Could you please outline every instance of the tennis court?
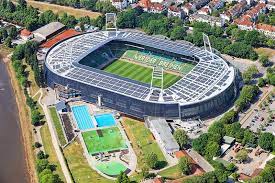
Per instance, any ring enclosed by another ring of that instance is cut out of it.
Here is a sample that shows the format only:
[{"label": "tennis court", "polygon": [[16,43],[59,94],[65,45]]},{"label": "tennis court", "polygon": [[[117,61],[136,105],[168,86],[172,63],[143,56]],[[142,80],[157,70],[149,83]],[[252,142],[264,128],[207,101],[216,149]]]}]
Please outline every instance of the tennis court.
[{"label": "tennis court", "polygon": [[75,106],[71,107],[72,111],[78,127],[80,130],[84,130],[92,128],[94,128],[94,125],[91,117],[88,110],[88,106],[84,105],[79,105],[81,106]]},{"label": "tennis court", "polygon": [[111,161],[112,162],[101,163],[97,165],[96,166],[97,169],[103,173],[110,176],[116,176],[120,174],[120,172],[125,172],[127,169],[127,167],[120,163],[119,162]]},{"label": "tennis court", "polygon": [[105,114],[95,115],[94,117],[96,120],[98,127],[103,127],[114,126],[116,124],[115,120],[113,116],[113,114],[109,113]]},{"label": "tennis court", "polygon": [[121,134],[119,128],[115,127],[110,127],[112,128],[107,128],[99,130],[95,130],[84,132],[82,134],[83,138],[89,153],[92,154],[96,154],[96,153],[113,151],[118,150],[127,149],[127,147],[126,143]]}]

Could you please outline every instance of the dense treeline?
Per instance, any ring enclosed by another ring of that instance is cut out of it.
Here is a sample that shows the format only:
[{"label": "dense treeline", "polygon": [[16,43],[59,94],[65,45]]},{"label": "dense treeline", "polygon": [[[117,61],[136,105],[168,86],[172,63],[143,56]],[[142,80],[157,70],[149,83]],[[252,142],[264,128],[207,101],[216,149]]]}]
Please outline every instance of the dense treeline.
[{"label": "dense treeline", "polygon": [[73,16],[66,13],[65,13],[59,17],[56,13],[55,15],[51,10],[46,11],[42,13],[39,13],[37,9],[36,9],[31,6],[27,6],[25,0],[20,0],[18,1],[18,5],[16,5],[11,1],[4,0],[0,0],[0,18],[23,26],[27,28],[28,30],[32,31],[42,26],[54,21],[59,21],[65,25],[69,28],[74,28],[75,25],[79,23],[83,23],[85,22],[96,26],[100,28],[104,26],[105,21],[104,20],[104,16],[100,16],[96,19],[92,20],[91,21],[89,17],[81,18],[78,20]]}]

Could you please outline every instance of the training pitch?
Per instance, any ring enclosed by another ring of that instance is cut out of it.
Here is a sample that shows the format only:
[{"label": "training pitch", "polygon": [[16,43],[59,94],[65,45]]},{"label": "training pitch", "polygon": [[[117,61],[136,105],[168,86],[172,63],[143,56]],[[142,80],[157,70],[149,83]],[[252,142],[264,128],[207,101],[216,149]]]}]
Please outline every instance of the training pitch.
[{"label": "training pitch", "polygon": [[113,127],[111,128],[107,128],[99,130],[95,130],[84,132],[82,134],[83,138],[89,153],[92,154],[96,154],[96,153],[112,151],[118,150],[127,149],[127,147],[126,143],[121,134],[119,129],[117,127]]}]

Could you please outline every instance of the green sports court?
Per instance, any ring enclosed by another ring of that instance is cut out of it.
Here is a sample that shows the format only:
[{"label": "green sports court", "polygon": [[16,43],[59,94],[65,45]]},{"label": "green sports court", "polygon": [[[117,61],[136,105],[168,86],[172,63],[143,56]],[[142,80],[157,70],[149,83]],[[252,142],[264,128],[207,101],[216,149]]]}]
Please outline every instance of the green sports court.
[{"label": "green sports court", "polygon": [[110,127],[112,128],[107,128],[89,131],[83,132],[82,135],[88,151],[91,155],[103,152],[107,152],[111,151],[127,149],[127,146],[125,141],[122,136],[118,127]]}]

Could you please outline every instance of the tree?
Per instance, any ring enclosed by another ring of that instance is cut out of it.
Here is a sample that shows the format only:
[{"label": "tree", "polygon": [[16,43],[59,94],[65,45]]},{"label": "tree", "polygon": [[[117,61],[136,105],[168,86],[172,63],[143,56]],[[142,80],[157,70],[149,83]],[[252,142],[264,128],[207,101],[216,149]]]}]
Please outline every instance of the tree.
[{"label": "tree", "polygon": [[146,162],[149,167],[153,169],[155,169],[156,168],[158,163],[158,159],[157,155],[153,152],[151,152],[147,154],[146,158]]},{"label": "tree", "polygon": [[39,148],[43,146],[38,142],[35,142],[34,146],[35,148]]},{"label": "tree", "polygon": [[235,158],[241,162],[243,162],[247,160],[248,158],[248,154],[246,150],[243,149],[241,150],[237,153]]},{"label": "tree", "polygon": [[46,159],[47,156],[46,155],[43,151],[40,150],[37,154],[37,158],[40,159]]},{"label": "tree", "polygon": [[274,137],[271,133],[267,132],[263,133],[259,136],[259,146],[265,150],[270,151],[274,150],[273,149],[273,141]]},{"label": "tree", "polygon": [[259,60],[263,67],[264,66],[265,67],[269,65],[269,60],[267,55],[260,55],[260,56]]},{"label": "tree", "polygon": [[264,78],[259,78],[258,81],[258,86],[261,87],[265,86],[266,83],[265,82]]},{"label": "tree", "polygon": [[177,142],[182,150],[184,146],[185,145],[186,145],[188,141],[188,137],[186,132],[185,131],[181,129],[177,129],[174,134],[174,137]]},{"label": "tree", "polygon": [[224,124],[229,124],[233,123],[236,119],[238,115],[237,111],[236,111],[233,109],[231,109],[231,110],[225,113],[219,121],[220,122]]},{"label": "tree", "polygon": [[208,142],[209,134],[207,133],[205,133],[201,135],[197,138],[192,141],[192,146],[194,149],[195,150],[200,154],[203,155],[205,154],[205,148]]},{"label": "tree", "polygon": [[191,165],[190,161],[187,157],[183,157],[179,159],[179,163],[178,165],[181,172],[185,175],[189,175],[191,171]]},{"label": "tree", "polygon": [[242,141],[243,146],[244,145],[246,144],[251,145],[255,145],[256,147],[257,141],[256,137],[254,133],[247,129],[245,131],[244,129],[244,133]]},{"label": "tree", "polygon": [[183,40],[184,38],[187,34],[185,28],[182,26],[178,26],[174,28],[173,29],[171,32],[170,37],[172,40]]},{"label": "tree", "polygon": [[225,131],[224,124],[218,121],[216,122],[215,122],[209,127],[208,132],[208,133],[213,134],[219,134],[222,138],[225,134]]},{"label": "tree", "polygon": [[129,178],[126,173],[122,172],[121,172],[117,178],[116,182],[119,183],[130,183],[131,182]]},{"label": "tree", "polygon": [[35,109],[31,111],[31,117],[32,123],[35,127],[36,126],[40,124],[41,115],[40,112],[36,109]]},{"label": "tree", "polygon": [[206,148],[205,152],[206,150],[205,154],[208,159],[212,159],[212,158],[220,155],[220,147],[218,143],[216,142],[211,141],[206,145],[205,150]]},{"label": "tree", "polygon": [[15,26],[12,26],[9,30],[9,34],[8,32],[9,36],[10,37],[13,39],[17,37],[17,30]]},{"label": "tree", "polygon": [[7,47],[11,48],[12,46],[12,41],[11,37],[9,37],[5,39],[4,45]]},{"label": "tree", "polygon": [[36,168],[38,173],[39,173],[48,168],[49,164],[48,160],[44,159],[38,159],[36,162]]}]

